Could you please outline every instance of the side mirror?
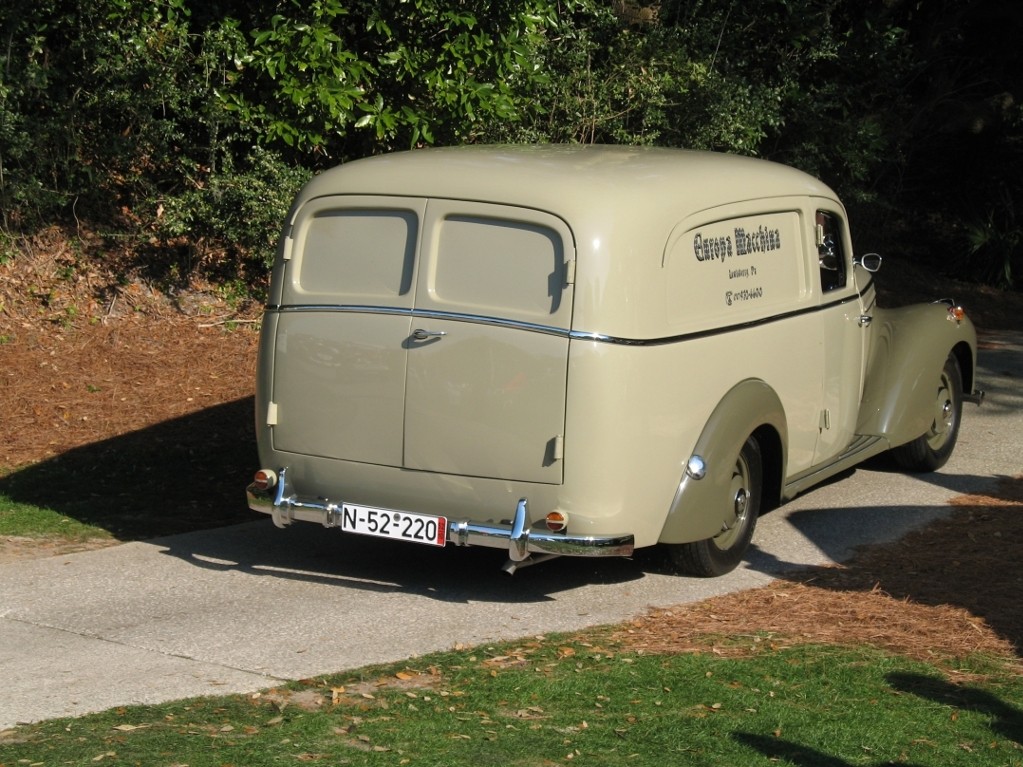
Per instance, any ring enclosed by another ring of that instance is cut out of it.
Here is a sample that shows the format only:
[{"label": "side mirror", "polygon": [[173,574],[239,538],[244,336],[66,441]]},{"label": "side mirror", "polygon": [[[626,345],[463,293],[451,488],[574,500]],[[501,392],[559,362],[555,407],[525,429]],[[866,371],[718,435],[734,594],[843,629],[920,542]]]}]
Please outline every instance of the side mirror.
[{"label": "side mirror", "polygon": [[877,253],[870,253],[863,255],[854,257],[854,265],[858,266],[871,273],[875,273],[879,271],[882,263],[882,257]]}]

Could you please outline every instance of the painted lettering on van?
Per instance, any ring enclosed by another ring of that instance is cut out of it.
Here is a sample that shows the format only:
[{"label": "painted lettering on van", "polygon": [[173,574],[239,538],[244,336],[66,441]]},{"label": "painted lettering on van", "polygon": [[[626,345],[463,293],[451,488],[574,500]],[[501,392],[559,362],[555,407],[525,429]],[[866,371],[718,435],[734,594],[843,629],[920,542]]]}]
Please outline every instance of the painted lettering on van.
[{"label": "painted lettering on van", "polygon": [[696,233],[694,237],[694,251],[696,259],[701,262],[717,260],[722,261],[734,255],[734,247],[731,238],[727,236],[719,237],[703,237],[702,233]]},{"label": "painted lettering on van", "polygon": [[779,229],[769,229],[761,224],[757,229],[750,231],[737,226],[734,231],[736,250],[737,255],[741,256],[759,253],[765,253],[781,249],[781,238]]},{"label": "painted lettering on van", "polygon": [[694,254],[698,262],[713,261],[723,261],[734,256],[742,256],[767,253],[782,249],[782,240],[780,230],[761,225],[754,229],[747,229],[743,227],[734,227],[734,236],[704,236],[701,231],[695,234],[693,240]]},{"label": "painted lettering on van", "polygon": [[725,296],[725,302],[727,306],[731,306],[736,303],[740,303],[750,301],[754,301],[762,298],[764,294],[764,288],[761,286],[737,291],[726,291]]}]

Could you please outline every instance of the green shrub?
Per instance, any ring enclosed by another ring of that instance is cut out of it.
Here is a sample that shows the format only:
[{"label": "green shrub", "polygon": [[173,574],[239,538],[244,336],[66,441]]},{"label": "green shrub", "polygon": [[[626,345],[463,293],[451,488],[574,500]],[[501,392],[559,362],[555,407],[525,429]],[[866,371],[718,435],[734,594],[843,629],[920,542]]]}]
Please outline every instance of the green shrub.
[{"label": "green shrub", "polygon": [[286,164],[275,154],[258,146],[253,148],[237,170],[231,164],[217,172],[205,174],[190,189],[164,198],[157,222],[157,231],[165,239],[183,238],[192,243],[215,243],[221,245],[237,260],[248,261],[267,267],[272,263],[276,242],[293,197],[309,176],[308,171]]},{"label": "green shrub", "polygon": [[189,246],[242,264],[265,261],[284,201],[310,172],[357,157],[429,144],[560,141],[642,144],[711,149],[763,156],[802,168],[830,183],[863,219],[883,223],[888,213],[899,210],[899,227],[882,227],[922,253],[941,252],[941,264],[989,281],[1011,282],[1022,200],[1018,178],[1023,159],[1018,84],[1023,7],[991,0],[864,4],[848,0],[665,0],[661,2],[582,0],[225,0],[213,5],[192,0],[12,0],[0,5],[0,228],[15,234],[70,221],[145,241],[195,239]]}]

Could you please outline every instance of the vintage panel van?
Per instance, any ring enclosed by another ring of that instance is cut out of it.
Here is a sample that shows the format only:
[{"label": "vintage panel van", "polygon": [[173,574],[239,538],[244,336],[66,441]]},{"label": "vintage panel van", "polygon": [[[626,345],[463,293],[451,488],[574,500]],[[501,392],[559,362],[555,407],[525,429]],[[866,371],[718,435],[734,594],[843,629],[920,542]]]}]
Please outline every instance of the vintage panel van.
[{"label": "vintage panel van", "polygon": [[955,444],[964,400],[980,400],[974,392],[976,337],[972,324],[953,301],[894,309],[877,307],[873,279],[881,257],[855,254],[841,203],[825,184],[795,169],[745,157],[667,149],[579,146],[429,148],[351,162],[317,176],[299,193],[285,225],[273,271],[258,360],[256,412],[260,469],[247,491],[250,508],[270,514],[279,527],[303,519],[350,532],[432,545],[482,545],[506,550],[508,571],[549,555],[628,556],[635,548],[662,544],[681,571],[706,576],[727,573],[742,560],[761,511],[871,456],[888,450],[910,470],[933,470],[945,463]]}]

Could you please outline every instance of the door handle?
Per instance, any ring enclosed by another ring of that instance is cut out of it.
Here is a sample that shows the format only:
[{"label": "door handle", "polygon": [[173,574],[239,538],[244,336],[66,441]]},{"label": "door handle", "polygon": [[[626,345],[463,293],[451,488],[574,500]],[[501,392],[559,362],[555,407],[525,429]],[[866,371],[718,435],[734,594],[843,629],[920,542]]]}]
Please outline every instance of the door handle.
[{"label": "door handle", "polygon": [[419,341],[426,340],[430,338],[438,338],[446,335],[446,331],[430,331],[420,328],[413,331],[412,338]]},{"label": "door handle", "polygon": [[858,324],[862,327],[866,327],[871,324],[873,319],[871,315],[860,315],[858,319]]}]

